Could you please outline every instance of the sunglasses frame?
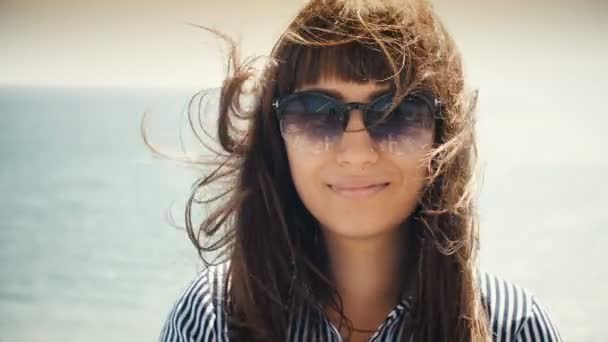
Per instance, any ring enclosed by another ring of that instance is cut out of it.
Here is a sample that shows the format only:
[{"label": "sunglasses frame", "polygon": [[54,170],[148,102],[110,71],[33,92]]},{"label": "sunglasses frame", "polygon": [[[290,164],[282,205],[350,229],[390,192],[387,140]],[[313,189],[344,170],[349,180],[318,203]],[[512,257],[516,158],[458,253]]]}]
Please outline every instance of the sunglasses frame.
[{"label": "sunglasses frame", "polygon": [[[335,104],[340,109],[337,113],[342,124],[342,132],[357,132],[355,131],[345,131],[350,119],[350,114],[353,109],[358,109],[362,111],[365,128],[363,130],[370,130],[368,115],[369,117],[369,109],[379,101],[384,100],[389,97],[393,100],[394,92],[390,91],[377,97],[366,103],[358,102],[350,102],[346,103],[327,94],[321,91],[303,91],[290,94],[281,99],[276,99],[271,103],[278,121],[281,121],[283,117],[283,112],[287,104],[296,99],[303,96],[310,95],[319,96],[328,100]],[[422,100],[427,107],[431,110],[431,114],[437,118],[437,114],[442,115],[443,107],[441,100],[426,91],[414,91],[403,98],[402,103],[414,98]]]}]

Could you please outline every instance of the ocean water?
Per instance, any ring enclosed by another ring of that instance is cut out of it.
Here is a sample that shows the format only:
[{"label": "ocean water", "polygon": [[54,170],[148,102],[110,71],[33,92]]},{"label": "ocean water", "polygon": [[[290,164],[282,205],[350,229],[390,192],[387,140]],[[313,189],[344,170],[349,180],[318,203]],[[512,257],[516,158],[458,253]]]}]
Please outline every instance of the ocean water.
[{"label": "ocean water", "polygon": [[[96,89],[0,88],[0,242],[0,341],[151,341],[156,339],[173,302],[200,264],[184,232],[171,226],[165,217],[169,211],[181,220],[183,204],[196,173],[152,157],[140,138],[139,127],[142,113],[147,109],[153,113],[150,132],[153,142],[177,149],[179,124],[187,102],[194,91]],[[592,153],[589,159],[574,158],[577,151],[563,150],[563,158],[543,158],[527,159],[516,153],[553,139],[559,142],[568,139],[585,142],[576,146],[588,147],[583,153],[603,150],[606,145],[600,129],[592,125],[568,135],[523,135],[518,146],[505,142],[505,127],[497,117],[479,120],[480,148],[484,173],[480,202],[482,241],[480,262],[487,270],[528,288],[548,307],[566,341],[604,341],[608,331],[603,321],[608,277],[604,253],[608,238],[607,186],[602,179],[608,171],[604,155]],[[551,114],[557,120],[548,125],[558,132],[573,126],[567,117]],[[560,157],[559,151],[547,151],[550,155]]]}]

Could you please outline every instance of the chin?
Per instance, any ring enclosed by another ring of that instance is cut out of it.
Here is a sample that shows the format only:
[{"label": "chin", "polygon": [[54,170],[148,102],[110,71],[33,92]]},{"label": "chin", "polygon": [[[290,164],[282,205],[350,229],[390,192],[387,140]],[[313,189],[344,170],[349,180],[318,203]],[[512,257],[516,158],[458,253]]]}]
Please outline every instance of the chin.
[{"label": "chin", "polygon": [[351,239],[365,239],[377,237],[386,234],[390,234],[393,230],[390,225],[378,224],[379,220],[370,220],[371,222],[362,222],[362,220],[349,220],[346,222],[333,222],[330,224],[324,225],[324,230],[330,234],[339,237]]}]

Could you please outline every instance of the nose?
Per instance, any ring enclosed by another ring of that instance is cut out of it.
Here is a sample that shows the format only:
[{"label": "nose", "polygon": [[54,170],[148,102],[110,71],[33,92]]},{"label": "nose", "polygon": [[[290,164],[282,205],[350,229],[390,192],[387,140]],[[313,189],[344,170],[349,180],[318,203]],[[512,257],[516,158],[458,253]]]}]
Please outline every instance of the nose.
[{"label": "nose", "polygon": [[377,162],[379,157],[378,153],[374,148],[374,142],[369,135],[364,124],[362,111],[358,109],[351,110],[347,125],[337,149],[337,162],[342,165],[346,165],[363,166]]}]

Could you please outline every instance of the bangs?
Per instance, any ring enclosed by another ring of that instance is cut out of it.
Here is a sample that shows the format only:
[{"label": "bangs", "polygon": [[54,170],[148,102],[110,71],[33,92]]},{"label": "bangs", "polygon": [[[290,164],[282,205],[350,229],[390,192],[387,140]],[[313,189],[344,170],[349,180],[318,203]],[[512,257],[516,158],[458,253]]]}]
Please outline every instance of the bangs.
[{"label": "bangs", "polygon": [[286,57],[279,66],[278,75],[278,91],[281,96],[285,95],[304,85],[314,84],[323,79],[334,79],[342,81],[358,83],[366,83],[370,81],[389,81],[394,73],[391,68],[386,57],[382,52],[358,42],[352,42],[344,44],[328,46],[293,45],[287,48]]}]

